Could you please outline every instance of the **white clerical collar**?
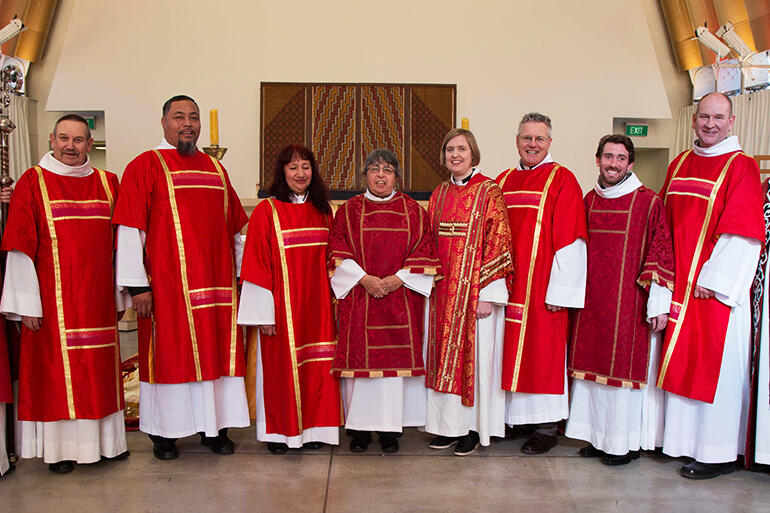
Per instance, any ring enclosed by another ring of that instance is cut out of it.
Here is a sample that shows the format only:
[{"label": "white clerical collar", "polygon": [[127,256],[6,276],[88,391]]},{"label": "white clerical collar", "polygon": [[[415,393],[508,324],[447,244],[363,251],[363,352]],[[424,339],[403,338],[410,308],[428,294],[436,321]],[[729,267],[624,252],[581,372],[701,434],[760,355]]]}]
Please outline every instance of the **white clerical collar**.
[{"label": "white clerical collar", "polygon": [[549,151],[549,153],[546,156],[541,162],[534,166],[530,167],[523,165],[520,160],[516,168],[518,170],[528,170],[535,169],[545,164],[554,162],[554,161]]},{"label": "white clerical collar", "polygon": [[387,201],[391,199],[395,196],[396,192],[395,188],[389,196],[382,198],[374,195],[367,189],[364,194],[364,197],[372,201],[378,202],[382,202]]},{"label": "white clerical collar", "polygon": [[699,156],[710,157],[722,155],[733,152],[742,150],[739,142],[737,136],[731,136],[718,143],[708,148],[699,147],[697,139],[693,144],[693,153]]},{"label": "white clerical collar", "polygon": [[55,159],[51,150],[40,159],[39,165],[45,169],[58,175],[74,177],[84,177],[93,173],[93,169],[90,164],[88,155],[84,164],[77,166],[69,166]]},{"label": "white clerical collar", "polygon": [[621,197],[634,191],[643,185],[636,175],[629,170],[628,177],[618,184],[608,187],[602,188],[598,181],[594,186],[594,191],[601,197],[608,199],[613,199]]},{"label": "white clerical collar", "polygon": [[472,177],[479,173],[480,173],[480,167],[476,166],[478,167],[473,168],[473,172],[464,179],[456,180],[454,176],[450,174],[450,183],[455,184],[453,185],[463,186],[467,185]]},{"label": "white clerical collar", "polygon": [[302,195],[298,195],[294,193],[290,193],[290,197],[291,203],[296,204],[302,204],[306,202],[308,195],[308,191],[307,191]]}]

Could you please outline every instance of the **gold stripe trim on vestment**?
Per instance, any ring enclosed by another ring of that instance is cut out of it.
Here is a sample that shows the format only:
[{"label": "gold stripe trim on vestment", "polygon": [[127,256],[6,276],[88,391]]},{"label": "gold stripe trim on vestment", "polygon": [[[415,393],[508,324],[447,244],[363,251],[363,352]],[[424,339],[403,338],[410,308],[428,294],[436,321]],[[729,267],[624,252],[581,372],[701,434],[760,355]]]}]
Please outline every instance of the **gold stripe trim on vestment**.
[{"label": "gold stripe trim on vestment", "polygon": [[37,174],[49,233],[51,239],[55,286],[56,313],[63,367],[68,410],[70,420],[76,419],[70,362],[69,359],[64,316],[63,293],[61,274],[61,268],[57,235],[50,200],[41,166],[35,166]]},{"label": "gold stripe trim on vestment", "polygon": [[56,205],[61,203],[70,204],[105,204],[112,205],[111,201],[105,200],[101,200],[96,199],[92,200],[50,200],[51,205]]},{"label": "gold stripe trim on vestment", "polygon": [[[708,227],[710,223],[716,198],[731,163],[742,152],[736,152],[729,158],[714,185],[708,203],[706,214],[696,246],[688,275],[684,298],[679,312],[677,317],[677,321],[683,320],[688,307],[694,283],[695,275],[705,240]],[[674,330],[662,362],[661,369],[657,385],[660,389],[661,388],[683,324],[682,322],[675,322]],[[674,172],[677,172],[682,163],[681,161]],[[671,180],[673,181],[675,173]]]},{"label": "gold stripe trim on vestment", "polygon": [[70,351],[71,350],[84,349],[93,349],[111,347],[113,347],[117,344],[114,342],[112,343],[108,343],[95,345],[69,346]]},{"label": "gold stripe trim on vestment", "polygon": [[510,390],[515,392],[517,388],[520,371],[528,315],[533,277],[536,259],[542,227],[542,220],[544,213],[544,208],[550,186],[560,165],[556,164],[553,168],[544,186],[542,195],[540,199],[533,238],[527,281],[525,296],[525,302],[523,310],[513,374]]},{"label": "gold stripe trim on vestment", "polygon": [[[284,299],[286,307],[287,331],[292,368],[292,372],[299,433],[303,431],[300,389],[298,371],[299,366],[297,361],[295,336],[293,322],[293,318],[286,252],[283,241],[281,226],[276,206],[273,198],[269,198],[268,201],[271,207],[274,229],[278,246],[281,265]],[[306,360],[305,363],[312,360]]]},{"label": "gold stripe trim on vestment", "polygon": [[196,376],[196,381],[201,381],[202,377],[196,331],[195,329],[193,312],[190,297],[190,293],[187,273],[186,258],[180,219],[175,194],[175,190],[172,177],[168,167],[164,159],[158,150],[153,150],[157,156],[163,168],[167,183],[169,196],[169,200],[178,251],[178,255],[180,266],[180,274],[190,335]]}]

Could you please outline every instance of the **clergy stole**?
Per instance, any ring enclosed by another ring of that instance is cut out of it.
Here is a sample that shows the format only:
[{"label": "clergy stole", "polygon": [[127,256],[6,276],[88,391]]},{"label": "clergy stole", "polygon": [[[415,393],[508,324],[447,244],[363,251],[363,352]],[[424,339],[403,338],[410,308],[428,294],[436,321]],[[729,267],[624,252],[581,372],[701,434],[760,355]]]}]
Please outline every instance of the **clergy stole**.
[{"label": "clergy stole", "polygon": [[430,330],[428,340],[426,385],[436,391],[460,395],[464,406],[474,405],[476,324],[476,312],[480,290],[494,281],[505,277],[512,269],[510,250],[510,236],[501,191],[494,181],[478,173],[463,187],[444,181],[431,195],[428,212],[437,245],[439,257],[445,278],[438,282],[430,305]]},{"label": "clergy stole", "polygon": [[502,378],[502,389],[514,392],[560,394],[564,392],[564,374],[569,318],[567,309],[556,312],[547,311],[545,302],[553,260],[556,252],[581,238],[587,239],[585,211],[583,206],[581,190],[571,171],[555,163],[547,163],[531,170],[509,169],[496,178],[503,191],[511,231],[514,274],[510,276],[511,292],[506,310]]},{"label": "clergy stole", "polygon": [[138,319],[140,380],[149,383],[178,383],[213,380],[223,376],[243,376],[245,371],[242,332],[236,325],[237,297],[234,237],[247,222],[247,218],[223,168],[217,160],[200,152],[184,156],[176,150],[154,150],[143,153],[129,163],[124,174],[113,223],[146,231],[145,264],[153,295],[152,317]]},{"label": "clergy stole", "polygon": [[[333,375],[347,378],[420,376],[425,374],[422,354],[424,297],[404,286],[381,298],[373,298],[361,285],[357,285],[338,303],[339,339],[332,367]],[[329,245],[331,272],[346,259],[353,259],[367,274],[383,278],[393,275],[401,269],[406,269],[413,273],[435,275],[440,274],[440,264],[426,211],[417,202],[398,191],[389,201],[376,202],[359,195],[346,202],[337,211]]]},{"label": "clergy stole", "polygon": [[18,418],[25,421],[48,421],[103,418],[124,408],[122,380],[119,372],[120,354],[116,315],[113,259],[114,251],[113,229],[110,222],[118,181],[114,174],[98,170],[85,177],[62,176],[37,167],[25,171],[15,187],[2,246],[4,251],[19,250],[35,263],[43,312],[43,323],[37,332],[22,326],[19,369]]},{"label": "clergy stole", "polygon": [[646,385],[650,354],[650,334],[646,318],[648,291],[652,282],[672,290],[674,285],[674,261],[670,228],[667,222],[663,203],[656,193],[643,186],[618,198],[603,198],[592,190],[584,197],[589,231],[587,292],[584,309],[574,312],[568,363],[568,373],[570,377],[598,382],[606,385],[639,389]]},{"label": "clergy stole", "polygon": [[[258,203],[250,218],[242,268],[242,279],[272,292],[275,306],[275,336],[260,335],[262,370],[249,369],[249,373],[262,372],[267,432],[295,436],[312,427],[337,426],[343,424],[339,381],[329,373],[336,344],[336,327],[333,310],[331,289],[327,275],[326,256],[331,219],[317,210],[312,203],[294,204],[271,199]],[[258,327],[250,328],[250,338],[255,337]]]},{"label": "clergy stole", "polygon": [[728,322],[731,308],[715,298],[700,299],[694,298],[694,288],[703,265],[709,258],[720,235],[731,234],[762,240],[764,230],[761,212],[761,195],[758,167],[755,161],[740,151],[709,157],[697,156],[689,149],[671,162],[662,192],[668,219],[672,227],[675,252],[675,282],[670,316],[663,347],[657,386],[669,392],[712,404],[718,382]]}]

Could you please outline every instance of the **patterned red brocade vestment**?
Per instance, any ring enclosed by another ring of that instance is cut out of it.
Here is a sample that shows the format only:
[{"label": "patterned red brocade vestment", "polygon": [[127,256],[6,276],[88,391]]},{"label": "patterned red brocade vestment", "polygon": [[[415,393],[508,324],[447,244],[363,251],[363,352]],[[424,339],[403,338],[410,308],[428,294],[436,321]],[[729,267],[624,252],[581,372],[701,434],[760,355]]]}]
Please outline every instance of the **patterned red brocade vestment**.
[{"label": "patterned red brocade vestment", "polygon": [[585,196],[590,242],[588,246],[588,275],[585,308],[574,312],[568,366],[568,376],[617,387],[642,388],[646,385],[650,356],[650,336],[646,319],[648,291],[652,282],[672,290],[674,286],[674,264],[670,228],[667,222],[663,203],[656,193],[642,186],[631,192],[615,199],[603,198],[592,190]]},{"label": "patterned red brocade vestment", "polygon": [[555,253],[580,238],[587,238],[582,192],[572,173],[556,163],[547,163],[530,170],[508,169],[496,178],[503,191],[511,232],[515,274],[506,312],[503,363],[502,388],[514,392],[554,394],[564,394],[564,369],[569,322],[568,311],[548,312],[545,303],[552,265]]},{"label": "patterned red brocade vestment", "polygon": [[686,151],[671,162],[662,192],[668,219],[672,227],[675,252],[675,282],[669,322],[666,332],[657,384],[662,389],[685,397],[713,403],[719,376],[730,308],[716,299],[695,299],[693,292],[703,264],[708,260],[719,237],[723,234],[732,234],[763,241],[764,229],[761,211],[761,190],[757,164],[753,159],[738,151],[714,157],[702,157]]},{"label": "patterned red brocade vestment", "polygon": [[494,181],[478,173],[466,185],[460,186],[444,181],[431,195],[428,211],[437,245],[439,257],[445,277],[437,283],[431,303],[426,385],[436,391],[460,395],[464,406],[474,405],[476,322],[476,312],[480,290],[494,281],[503,278],[513,270],[510,252],[510,238],[501,191]]},{"label": "patterned red brocade vestment", "polygon": [[244,376],[244,356],[241,330],[236,326],[237,302],[234,248],[234,237],[247,222],[246,215],[226,173],[218,161],[197,150],[193,155],[183,155],[174,149],[146,151],[129,163],[122,178],[121,193],[112,223],[146,231],[145,264],[153,294],[153,318],[138,319],[140,380],[149,383],[179,383],[214,380],[223,376]]},{"label": "patterned red brocade vestment", "polygon": [[123,389],[118,367],[120,359],[115,303],[113,227],[110,222],[114,202],[118,189],[118,180],[114,174],[98,170],[85,177],[60,176],[37,166],[26,171],[18,181],[13,194],[8,222],[2,244],[3,251],[18,250],[27,255],[36,267],[43,312],[42,327],[37,332],[22,327],[19,373],[18,420],[43,422],[80,419],[101,419],[124,408]]},{"label": "patterned red brocade vestment", "polygon": [[[372,298],[361,285],[356,285],[338,305],[339,341],[332,368],[333,375],[343,377],[397,377],[419,376],[425,373],[422,355],[424,297],[404,286],[382,298]],[[352,259],[368,274],[382,278],[393,275],[402,268],[420,274],[439,274],[440,267],[427,214],[417,202],[398,191],[391,200],[376,203],[359,194],[341,206],[337,212],[329,244],[330,254],[330,266],[332,270],[346,259]]]},{"label": "patterned red brocade vestment", "polygon": [[[326,263],[328,238],[331,219],[317,210],[310,202],[299,204],[286,203],[271,198],[258,203],[250,218],[242,269],[242,279],[270,291],[274,298],[276,336],[260,335],[264,398],[267,432],[295,436],[312,427],[337,426],[342,424],[341,402],[339,381],[329,374],[336,344],[336,329]],[[250,328],[250,339],[256,336],[256,328]]]}]

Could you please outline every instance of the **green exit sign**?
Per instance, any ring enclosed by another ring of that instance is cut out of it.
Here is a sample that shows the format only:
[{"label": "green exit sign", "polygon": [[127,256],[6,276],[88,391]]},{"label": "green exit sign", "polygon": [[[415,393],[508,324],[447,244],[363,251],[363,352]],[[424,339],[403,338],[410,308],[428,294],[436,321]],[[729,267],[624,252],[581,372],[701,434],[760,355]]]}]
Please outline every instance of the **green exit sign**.
[{"label": "green exit sign", "polygon": [[627,136],[648,136],[648,125],[625,124],[626,129],[625,132]]}]

